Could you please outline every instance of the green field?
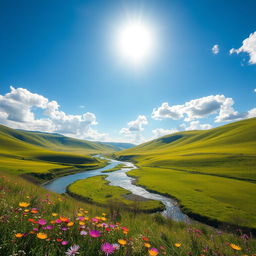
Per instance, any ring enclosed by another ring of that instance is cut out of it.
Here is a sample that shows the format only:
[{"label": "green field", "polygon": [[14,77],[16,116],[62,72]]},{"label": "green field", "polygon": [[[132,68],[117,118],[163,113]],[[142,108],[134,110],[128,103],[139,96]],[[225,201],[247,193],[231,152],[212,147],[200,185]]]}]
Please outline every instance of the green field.
[{"label": "green field", "polygon": [[122,208],[140,211],[151,212],[162,210],[165,208],[160,201],[149,200],[133,195],[128,191],[120,187],[108,185],[108,181],[104,180],[106,176],[101,176],[97,176],[88,178],[83,180],[79,180],[69,185],[68,190],[69,193],[80,198],[84,198],[86,201],[100,205],[106,206],[108,205],[115,204]]},{"label": "green field", "polygon": [[138,170],[133,170],[128,174],[138,177],[138,184],[145,186],[150,189],[159,192],[164,193],[177,198],[187,213],[199,217],[204,217],[209,220],[239,224],[243,226],[256,227],[256,219],[254,213],[256,209],[256,136],[256,118],[252,118],[205,131],[193,131],[181,132],[165,136],[160,138],[120,152],[115,153],[119,159],[134,161],[139,168]]}]

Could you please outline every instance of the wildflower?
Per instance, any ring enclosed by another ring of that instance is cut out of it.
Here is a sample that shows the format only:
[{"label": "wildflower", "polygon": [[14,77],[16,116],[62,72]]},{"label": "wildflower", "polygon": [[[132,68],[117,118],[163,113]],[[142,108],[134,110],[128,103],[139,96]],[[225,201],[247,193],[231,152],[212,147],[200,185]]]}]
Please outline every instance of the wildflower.
[{"label": "wildflower", "polygon": [[61,223],[61,220],[60,219],[56,219],[55,221],[57,224]]},{"label": "wildflower", "polygon": [[106,216],[106,213],[102,213],[102,216]]},{"label": "wildflower", "polygon": [[54,228],[53,227],[52,225],[48,225],[47,224],[46,229],[50,230]]},{"label": "wildflower", "polygon": [[143,236],[142,239],[144,241],[148,242],[150,240],[148,238]]},{"label": "wildflower", "polygon": [[37,238],[42,239],[46,239],[47,238],[47,234],[43,233],[41,233],[41,232],[37,234]]},{"label": "wildflower", "polygon": [[68,243],[68,241],[62,241],[61,244],[63,245],[67,245]]},{"label": "wildflower", "polygon": [[17,238],[20,238],[24,236],[24,234],[20,233],[19,233],[15,234],[16,239]]},{"label": "wildflower", "polygon": [[39,212],[38,211],[36,208],[32,208],[31,211],[31,213],[35,214]]},{"label": "wildflower", "polygon": [[118,243],[123,246],[127,244],[127,241],[123,239],[118,239]]},{"label": "wildflower", "polygon": [[87,235],[87,232],[82,230],[80,233],[80,235],[84,235],[83,236]]},{"label": "wildflower", "polygon": [[68,256],[70,256],[75,255],[80,253],[78,251],[80,247],[79,245],[74,245],[70,247],[67,251],[67,252],[64,253]]},{"label": "wildflower", "polygon": [[95,238],[100,237],[100,232],[96,230],[90,230],[89,233],[90,236]]},{"label": "wildflower", "polygon": [[181,243],[175,243],[175,245],[174,243],[175,247],[179,248],[181,245]]},{"label": "wildflower", "polygon": [[159,253],[157,249],[155,248],[150,248],[152,249],[148,250],[149,255],[152,256],[157,256]]},{"label": "wildflower", "polygon": [[52,213],[53,218],[54,217],[58,216],[58,214],[56,213]]},{"label": "wildflower", "polygon": [[60,220],[63,222],[67,222],[68,224],[69,220],[69,219],[65,217],[60,217]]},{"label": "wildflower", "polygon": [[44,225],[48,222],[44,219],[39,219],[38,222],[38,224],[43,226]]},{"label": "wildflower", "polygon": [[232,243],[229,244],[229,245],[232,249],[237,250],[241,250],[241,247],[238,246]]},{"label": "wildflower", "polygon": [[104,243],[101,247],[101,250],[107,255],[113,254],[115,250],[114,246],[112,244],[108,243]]},{"label": "wildflower", "polygon": [[24,208],[29,206],[30,204],[31,203],[24,202],[20,202],[19,205],[20,207],[24,207]]},{"label": "wildflower", "polygon": [[70,222],[66,225],[70,227],[74,225],[74,222]]},{"label": "wildflower", "polygon": [[120,249],[120,245],[116,243],[112,244],[115,249],[115,250],[119,250]]},{"label": "wildflower", "polygon": [[144,245],[146,248],[150,248],[151,247],[150,243],[144,243]]}]

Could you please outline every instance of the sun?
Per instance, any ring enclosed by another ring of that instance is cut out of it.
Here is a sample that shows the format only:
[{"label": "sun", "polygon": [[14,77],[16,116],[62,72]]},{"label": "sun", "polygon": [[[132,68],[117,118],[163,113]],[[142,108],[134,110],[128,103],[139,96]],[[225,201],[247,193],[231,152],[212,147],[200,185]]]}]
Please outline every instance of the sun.
[{"label": "sun", "polygon": [[154,41],[153,30],[151,28],[141,21],[137,20],[138,21],[131,21],[124,25],[120,27],[117,33],[117,46],[119,55],[126,61],[134,65],[139,65],[143,63],[152,55],[154,46]]}]

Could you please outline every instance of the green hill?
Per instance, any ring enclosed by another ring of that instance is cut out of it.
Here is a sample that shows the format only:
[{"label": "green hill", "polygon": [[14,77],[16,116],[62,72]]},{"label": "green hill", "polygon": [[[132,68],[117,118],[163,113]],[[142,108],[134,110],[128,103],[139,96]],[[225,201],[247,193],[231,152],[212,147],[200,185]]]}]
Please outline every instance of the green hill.
[{"label": "green hill", "polygon": [[[110,153],[114,151],[114,148],[110,145],[106,145],[96,142],[75,139],[56,134],[25,131],[12,129],[2,125],[0,125],[0,168],[2,169],[21,174],[26,173],[48,173],[53,171],[70,169],[70,166],[77,168],[95,168],[101,166],[102,163],[88,155],[102,153]],[[49,178],[54,177],[51,174]]]},{"label": "green hill", "polygon": [[187,213],[199,219],[205,219],[209,222],[219,222],[238,223],[245,226],[256,227],[256,218],[254,213],[256,209],[256,198],[255,200],[256,188],[256,118],[252,118],[208,130],[189,131],[174,133],[120,152],[114,154],[119,158],[125,160],[130,160],[135,161],[140,170],[134,170],[128,173],[138,178],[138,184],[145,186],[150,189],[177,198]]}]

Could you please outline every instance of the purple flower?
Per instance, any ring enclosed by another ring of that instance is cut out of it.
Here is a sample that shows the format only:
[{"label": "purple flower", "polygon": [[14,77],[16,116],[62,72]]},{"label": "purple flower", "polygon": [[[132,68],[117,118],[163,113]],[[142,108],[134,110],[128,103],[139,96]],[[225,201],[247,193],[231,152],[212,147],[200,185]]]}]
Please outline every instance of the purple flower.
[{"label": "purple flower", "polygon": [[80,247],[79,245],[74,245],[72,246],[67,250],[68,251],[64,253],[69,256],[75,255],[80,253],[78,251]]},{"label": "purple flower", "polygon": [[120,245],[116,243],[112,244],[115,249],[115,250],[119,250],[120,249]]},{"label": "purple flower", "polygon": [[62,241],[61,244],[63,245],[67,245],[68,243],[68,241]]},{"label": "purple flower", "polygon": [[47,221],[43,219],[39,219],[38,222],[39,225],[44,225],[48,222]]},{"label": "purple flower", "polygon": [[53,226],[52,225],[48,225],[45,227],[49,230],[53,229]]},{"label": "purple flower", "polygon": [[107,255],[113,254],[115,250],[115,248],[112,244],[108,243],[104,243],[101,247],[101,250]]},{"label": "purple flower", "polygon": [[69,228],[66,227],[62,227],[61,230],[65,231]]},{"label": "purple flower", "polygon": [[100,232],[96,230],[90,230],[89,233],[90,236],[95,238],[100,237]]}]

